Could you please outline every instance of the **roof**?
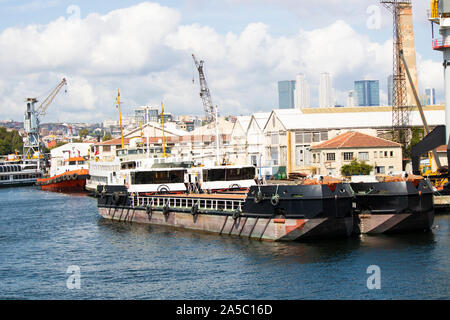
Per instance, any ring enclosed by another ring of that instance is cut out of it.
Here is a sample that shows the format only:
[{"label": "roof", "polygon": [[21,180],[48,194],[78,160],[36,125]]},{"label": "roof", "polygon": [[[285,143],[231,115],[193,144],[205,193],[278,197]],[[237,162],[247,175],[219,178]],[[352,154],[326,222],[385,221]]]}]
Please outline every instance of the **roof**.
[{"label": "roof", "polygon": [[447,145],[443,145],[439,146],[436,150],[438,151],[436,152],[447,152]]},{"label": "roof", "polygon": [[395,142],[361,133],[353,131],[349,131],[325,142],[319,144],[315,146],[311,147],[311,149],[332,149],[349,148],[372,147],[401,147],[401,145]]},{"label": "roof", "polygon": [[244,131],[245,132],[247,131],[249,124],[251,120],[251,116],[238,116],[236,120],[236,124],[238,122],[240,123],[242,128]]},{"label": "roof", "polygon": [[259,113],[254,113],[252,116],[255,120],[260,129],[263,129],[265,126],[271,114],[271,112],[261,112]]},{"label": "roof", "polygon": [[[347,108],[323,108],[324,110],[319,110],[322,108],[296,109],[276,109],[272,111],[280,121],[286,130],[294,130],[337,129],[372,128],[392,128],[392,107],[365,107],[363,108],[348,108],[347,112],[340,111]],[[441,108],[424,108],[424,113],[429,126],[441,125],[444,124],[445,114],[445,110]],[[423,126],[419,111],[415,108],[410,113],[409,117],[411,126]],[[333,109],[339,109],[339,111]]]},{"label": "roof", "polygon": [[[133,135],[134,134],[139,133],[140,135],[141,130],[143,131],[144,135],[146,138],[145,133],[146,133],[144,129],[147,127],[152,127],[158,130],[163,131],[162,126],[159,126],[159,124],[152,122],[150,122],[143,125],[142,130],[140,127],[130,131],[125,134],[124,135],[128,137]],[[166,124],[164,127],[164,132],[167,133],[172,134],[176,136],[181,136],[189,134],[186,131],[178,129],[175,128]]]},{"label": "roof", "polygon": [[[117,138],[109,140],[100,142],[95,144],[96,145],[121,145],[121,138]],[[129,138],[124,138],[124,144],[129,144]]]}]

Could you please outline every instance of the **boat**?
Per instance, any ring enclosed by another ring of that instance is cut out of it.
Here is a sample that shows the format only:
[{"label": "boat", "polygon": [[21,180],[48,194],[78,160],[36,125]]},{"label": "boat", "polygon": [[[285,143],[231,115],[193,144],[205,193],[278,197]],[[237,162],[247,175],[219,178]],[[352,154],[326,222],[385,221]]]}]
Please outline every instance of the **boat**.
[{"label": "boat", "polygon": [[43,176],[43,172],[39,167],[38,162],[34,160],[22,160],[18,158],[13,160],[9,157],[8,160],[4,162],[0,163],[0,188],[9,187],[14,187],[31,186],[35,185],[37,180]]},{"label": "boat", "polygon": [[141,195],[134,193],[130,193],[126,186],[99,186],[96,194],[99,213],[103,218],[126,222],[133,222],[183,228],[193,230],[214,233],[221,235],[230,235],[260,240],[279,241],[295,241],[330,238],[349,237],[354,229],[354,221],[352,205],[353,201],[353,194],[349,184],[317,184],[315,185],[257,185],[251,186],[246,193],[193,193]]},{"label": "boat", "polygon": [[55,168],[51,168],[51,172],[50,177],[41,178],[37,180],[36,184],[41,187],[42,190],[60,192],[85,192],[86,179],[89,177],[89,172],[87,162],[85,158],[79,156],[77,157],[70,157],[64,160],[64,164]]},{"label": "boat", "polygon": [[431,230],[433,224],[435,211],[433,199],[433,187],[430,181],[420,176],[415,176],[411,175],[404,177],[386,177],[382,182],[350,183],[352,189],[355,195],[355,216],[357,221],[355,233],[372,234],[403,233],[407,232],[426,231]]}]

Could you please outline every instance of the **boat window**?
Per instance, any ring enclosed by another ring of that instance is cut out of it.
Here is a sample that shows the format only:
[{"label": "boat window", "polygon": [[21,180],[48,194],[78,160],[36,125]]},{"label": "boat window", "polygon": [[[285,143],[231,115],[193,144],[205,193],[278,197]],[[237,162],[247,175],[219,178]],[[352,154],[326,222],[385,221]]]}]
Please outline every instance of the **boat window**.
[{"label": "boat window", "polygon": [[161,171],[145,171],[131,172],[131,178],[132,184],[152,184],[173,183],[184,183],[184,176],[187,170],[169,170],[165,171],[165,170]]},{"label": "boat window", "polygon": [[255,167],[244,167],[242,168],[226,168],[203,170],[203,179],[205,182],[212,181],[223,181],[244,180],[249,180],[254,179],[255,175]]},{"label": "boat window", "polygon": [[69,165],[76,165],[76,161],[69,161]]},{"label": "boat window", "polygon": [[81,165],[85,164],[85,161],[78,161],[78,164]]}]

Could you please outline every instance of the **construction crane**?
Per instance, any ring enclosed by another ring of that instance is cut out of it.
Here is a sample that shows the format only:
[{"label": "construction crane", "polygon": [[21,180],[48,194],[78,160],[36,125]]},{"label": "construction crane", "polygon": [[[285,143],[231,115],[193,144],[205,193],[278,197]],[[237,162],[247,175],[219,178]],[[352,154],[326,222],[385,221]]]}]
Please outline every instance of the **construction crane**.
[{"label": "construction crane", "polygon": [[208,87],[203,69],[204,60],[200,60],[200,62],[198,62],[194,54],[192,54],[193,59],[197,69],[199,73],[200,89],[200,96],[202,100],[203,105],[206,117],[206,122],[209,123],[214,121],[216,117],[215,112],[215,110],[213,106],[209,88]]},{"label": "construction crane", "polygon": [[393,18],[393,72],[392,77],[393,81],[392,96],[392,118],[393,140],[401,144],[404,152],[408,142],[409,130],[408,132],[409,114],[412,108],[407,105],[408,101],[407,96],[407,84],[404,66],[401,60],[400,52],[404,49],[401,20],[401,16],[405,10],[411,8],[411,0],[388,0],[390,1],[381,0],[381,2],[386,8],[392,12]]},{"label": "construction crane", "polygon": [[[39,135],[40,123],[41,117],[45,116],[47,108],[48,108],[62,88],[63,86],[67,85],[67,81],[64,77],[61,82],[57,85],[38,107],[34,107],[38,101],[37,98],[27,98],[26,101],[27,105],[24,120],[24,128],[25,134],[23,150],[23,158],[26,159],[41,159],[41,149]],[[38,160],[38,165],[40,162]]]}]

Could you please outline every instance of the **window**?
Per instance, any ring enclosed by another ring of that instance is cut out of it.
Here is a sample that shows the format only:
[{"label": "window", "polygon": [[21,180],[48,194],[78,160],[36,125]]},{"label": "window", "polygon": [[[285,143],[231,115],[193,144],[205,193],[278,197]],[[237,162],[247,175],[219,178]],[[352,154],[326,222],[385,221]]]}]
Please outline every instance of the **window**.
[{"label": "window", "polygon": [[326,131],[324,131],[320,133],[321,137],[319,138],[322,140],[328,140],[328,132]]},{"label": "window", "polygon": [[383,156],[383,152],[381,151],[379,151],[379,157],[382,158]]},{"label": "window", "polygon": [[296,146],[295,152],[296,160],[296,165],[299,166],[309,165],[311,162],[311,157],[310,146],[308,145],[298,145],[300,146]]},{"label": "window", "polygon": [[394,166],[389,166],[389,171],[393,172],[394,170]]},{"label": "window", "polygon": [[393,157],[394,153],[393,151],[390,151],[390,157]]},{"label": "window", "polygon": [[271,135],[271,143],[272,145],[276,145],[279,144],[279,135],[276,133],[275,133]]},{"label": "window", "polygon": [[380,174],[384,174],[385,172],[385,167],[383,166],[377,166],[375,169],[376,173]]},{"label": "window", "polygon": [[313,136],[313,142],[320,142],[320,133],[318,132],[314,132],[312,138]]},{"label": "window", "polygon": [[327,161],[335,161],[335,153],[327,153]]},{"label": "window", "polygon": [[343,156],[344,161],[349,161],[353,160],[353,152],[345,152],[344,151]]},{"label": "window", "polygon": [[386,150],[384,153],[384,157],[387,158],[388,157],[388,153]]},{"label": "window", "polygon": [[302,144],[303,142],[303,133],[299,132],[301,133],[296,133],[295,138],[296,145],[297,144]]},{"label": "window", "polygon": [[358,155],[359,160],[362,161],[368,161],[369,159],[369,152],[359,152]]},{"label": "window", "polygon": [[310,132],[308,133],[304,133],[304,143],[311,143],[312,137],[311,138],[311,134]]},{"label": "window", "polygon": [[377,158],[378,152],[376,151],[374,151],[374,158]]},{"label": "window", "polygon": [[103,148],[103,152],[110,152],[111,150],[111,146],[109,145],[104,145]]},{"label": "window", "polygon": [[173,183],[184,183],[184,178],[185,170],[170,170],[166,171],[145,171],[131,172],[131,176],[132,184],[150,184]]}]

